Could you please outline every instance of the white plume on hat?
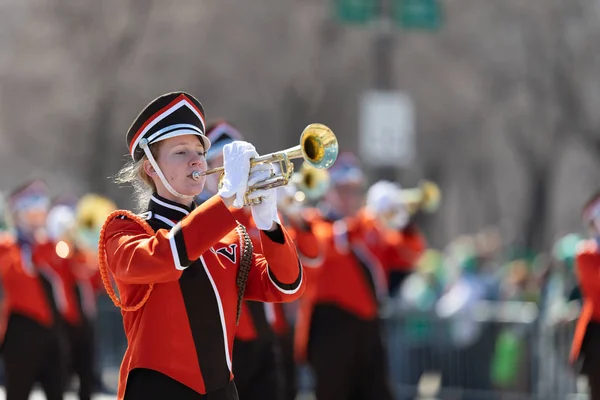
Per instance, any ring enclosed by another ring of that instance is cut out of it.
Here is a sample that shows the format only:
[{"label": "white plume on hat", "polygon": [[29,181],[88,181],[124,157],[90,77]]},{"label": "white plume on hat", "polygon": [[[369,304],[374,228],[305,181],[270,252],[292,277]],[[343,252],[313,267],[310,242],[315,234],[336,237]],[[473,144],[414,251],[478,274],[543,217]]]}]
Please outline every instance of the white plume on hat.
[{"label": "white plume on hat", "polygon": [[376,215],[381,216],[393,213],[393,217],[388,217],[386,223],[390,228],[397,229],[401,229],[405,227],[409,219],[408,211],[402,201],[401,194],[401,187],[399,184],[383,180],[377,182],[368,189],[366,197],[366,205],[367,209]]},{"label": "white plume on hat", "polygon": [[400,192],[401,188],[400,185],[389,181],[381,180],[372,185],[367,192],[366,199],[366,204],[369,210],[377,214],[386,213],[398,208],[400,201]]}]

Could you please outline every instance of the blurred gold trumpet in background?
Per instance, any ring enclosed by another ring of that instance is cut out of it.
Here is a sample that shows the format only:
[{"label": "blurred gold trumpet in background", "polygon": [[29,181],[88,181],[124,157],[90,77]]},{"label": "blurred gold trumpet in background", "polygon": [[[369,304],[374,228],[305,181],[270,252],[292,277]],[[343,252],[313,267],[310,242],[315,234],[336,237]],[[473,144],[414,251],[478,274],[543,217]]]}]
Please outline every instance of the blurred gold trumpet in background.
[{"label": "blurred gold trumpet in background", "polygon": [[441,190],[437,184],[428,180],[422,180],[416,188],[402,189],[401,194],[401,198],[410,214],[415,214],[420,211],[427,213],[432,213],[438,210],[441,202]]}]

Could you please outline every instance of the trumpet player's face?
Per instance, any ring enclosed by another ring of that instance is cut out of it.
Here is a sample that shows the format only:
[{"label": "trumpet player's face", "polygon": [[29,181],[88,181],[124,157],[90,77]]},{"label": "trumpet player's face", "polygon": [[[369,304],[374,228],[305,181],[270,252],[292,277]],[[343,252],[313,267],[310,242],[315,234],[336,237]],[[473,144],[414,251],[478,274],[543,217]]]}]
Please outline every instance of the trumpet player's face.
[{"label": "trumpet player's face", "polygon": [[45,226],[47,215],[47,209],[41,208],[33,208],[17,213],[17,224],[21,227],[27,230],[36,230],[44,228]]},{"label": "trumpet player's face", "polygon": [[31,234],[45,230],[48,212],[48,207],[44,204],[39,203],[37,204],[33,204],[15,212],[14,217],[15,222],[18,228],[24,232]]},{"label": "trumpet player's face", "polygon": [[[187,196],[194,196],[202,192],[205,182],[205,177],[196,180],[191,177],[194,171],[204,172],[207,168],[204,148],[198,137],[194,135],[183,135],[163,140],[159,144],[158,155],[156,159],[158,165],[166,179],[169,183],[177,192]],[[167,190],[148,160],[146,160],[144,166],[146,173],[151,176],[157,188],[158,194],[163,197],[175,201],[181,201]]]},{"label": "trumpet player's face", "polygon": [[600,236],[600,218],[596,218],[591,221],[591,222],[588,227],[588,232],[589,236],[595,238],[599,236]]},{"label": "trumpet player's face", "polygon": [[327,200],[336,210],[340,214],[344,216],[350,216],[356,214],[363,205],[364,189],[362,184],[352,183],[345,184],[339,184],[335,186],[327,196]]}]

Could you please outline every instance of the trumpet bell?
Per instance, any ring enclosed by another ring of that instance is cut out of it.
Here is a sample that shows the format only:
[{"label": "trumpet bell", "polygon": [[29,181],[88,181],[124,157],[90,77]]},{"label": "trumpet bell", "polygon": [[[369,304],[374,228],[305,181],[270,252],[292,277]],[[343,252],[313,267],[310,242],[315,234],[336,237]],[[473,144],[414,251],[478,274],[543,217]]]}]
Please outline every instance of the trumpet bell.
[{"label": "trumpet bell", "polygon": [[82,229],[99,230],[110,213],[117,209],[116,204],[106,197],[95,194],[87,194],[81,198],[76,207],[76,219],[78,228]]},{"label": "trumpet bell", "polygon": [[116,204],[111,200],[103,196],[95,194],[87,194],[81,198],[76,207],[76,238],[79,245],[89,250],[95,250],[100,236],[100,230],[106,219],[111,212],[117,209]]},{"label": "trumpet bell", "polygon": [[338,144],[336,136],[326,125],[315,123],[307,126],[301,134],[300,145],[302,152],[302,158],[311,166],[318,169],[327,169],[333,165],[338,155]]},{"label": "trumpet bell", "polygon": [[407,206],[410,214],[414,214],[421,210],[426,213],[432,213],[438,210],[441,202],[441,191],[438,185],[431,181],[424,180],[419,184],[417,188],[405,189],[402,190],[401,195],[403,203]]},{"label": "trumpet bell", "polygon": [[422,208],[426,212],[430,213],[434,212],[438,210],[441,202],[441,191],[438,185],[433,182],[429,181],[424,181],[421,186],[421,191],[422,189],[424,199]]},{"label": "trumpet bell", "polygon": [[326,170],[313,167],[310,163],[305,162],[299,172],[294,174],[293,180],[299,191],[309,200],[317,200],[324,196],[330,185],[330,181],[329,174]]}]

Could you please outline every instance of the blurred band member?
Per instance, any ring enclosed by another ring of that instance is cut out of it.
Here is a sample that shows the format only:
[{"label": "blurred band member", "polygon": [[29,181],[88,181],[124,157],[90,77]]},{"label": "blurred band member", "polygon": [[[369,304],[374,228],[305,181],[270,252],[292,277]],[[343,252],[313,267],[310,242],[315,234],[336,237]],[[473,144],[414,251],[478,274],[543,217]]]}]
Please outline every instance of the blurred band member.
[{"label": "blurred band member", "polygon": [[8,208],[15,230],[15,236],[5,233],[0,240],[0,270],[4,294],[4,302],[6,329],[2,346],[6,377],[6,399],[11,400],[21,400],[28,399],[35,383],[40,383],[48,400],[63,399],[64,369],[61,341],[62,337],[60,310],[64,310],[65,301],[60,278],[57,271],[61,262],[56,253],[54,244],[47,240],[45,229],[47,213],[50,206],[48,190],[43,181],[32,181],[15,190],[8,200]]},{"label": "blurred band member", "polygon": [[[382,331],[378,315],[379,302],[387,298],[387,282],[383,265],[376,255],[366,246],[364,225],[358,213],[363,203],[364,176],[356,158],[349,153],[342,154],[330,170],[331,189],[325,196],[323,207],[323,219],[313,226],[314,233],[322,242],[325,249],[325,258],[318,274],[315,292],[310,299],[310,310],[302,310],[303,319],[298,324],[310,323],[309,327],[297,326],[297,335],[308,332],[306,351],[307,358],[316,375],[316,396],[318,400],[374,399],[391,400],[392,394],[388,379],[386,356],[382,341]],[[297,355],[301,360],[302,340],[299,336]]]},{"label": "blurred band member", "polygon": [[388,268],[387,276],[389,293],[395,295],[404,281],[413,271],[426,246],[424,237],[414,222],[401,196],[402,189],[400,185],[387,181],[379,181],[370,187],[367,193],[366,205],[367,219],[375,219],[376,227],[381,237],[390,244],[388,248],[392,253],[388,258],[396,260]]},{"label": "blurred band member", "polygon": [[302,298],[293,303],[279,304],[274,304],[275,310],[275,320],[273,326],[278,338],[282,354],[282,367],[284,379],[285,400],[295,400],[298,391],[296,362],[295,357],[295,328],[298,316],[298,312],[304,299],[315,286],[314,285],[318,278],[318,268],[322,265],[325,253],[324,249],[313,231],[313,224],[321,216],[316,208],[308,208],[301,202],[296,199],[298,189],[294,183],[278,188],[278,201],[281,218],[297,246],[298,255],[302,262],[307,276],[307,288]]},{"label": "blurred band member", "polygon": [[584,206],[582,218],[590,236],[589,240],[580,242],[576,256],[576,271],[583,298],[583,306],[577,324],[571,351],[571,362],[576,363],[581,362],[581,373],[587,376],[592,400],[600,400],[600,193],[598,193]]},{"label": "blurred band member", "polygon": [[97,266],[97,246],[101,224],[116,206],[109,200],[96,195],[86,195],[74,206],[58,204],[52,208],[48,216],[48,232],[53,241],[57,243],[56,248],[57,253],[64,261],[64,267],[61,271],[63,285],[67,306],[62,314],[65,325],[69,347],[70,362],[67,371],[67,383],[73,373],[79,377],[79,399],[90,399],[93,391],[95,375],[95,341],[94,334],[96,314],[96,294],[102,286]]},{"label": "blurred band member", "polygon": [[[273,325],[275,318],[274,304],[244,300],[242,306],[240,320],[235,332],[233,370],[240,399],[244,400],[263,399],[267,400],[282,399],[283,393],[283,376],[281,372],[281,350],[278,345]],[[228,122],[221,121],[207,127],[207,136],[211,141],[212,145],[207,154],[207,163],[209,169],[223,166],[223,147],[235,141],[243,140],[242,134]],[[260,238],[259,231],[255,225],[249,208],[231,209],[234,218],[245,227],[255,247],[260,249]],[[209,198],[218,192],[219,174],[208,175],[204,192],[199,196],[203,199]]]}]

